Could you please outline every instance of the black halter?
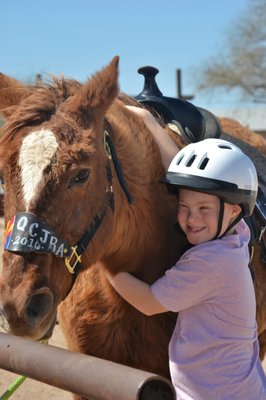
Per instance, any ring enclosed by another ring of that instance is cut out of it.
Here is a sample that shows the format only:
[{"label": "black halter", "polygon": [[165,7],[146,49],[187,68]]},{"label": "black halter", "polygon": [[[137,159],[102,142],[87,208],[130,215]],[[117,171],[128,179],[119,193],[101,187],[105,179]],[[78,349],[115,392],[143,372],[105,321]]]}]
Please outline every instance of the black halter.
[{"label": "black halter", "polygon": [[[65,257],[65,264],[71,274],[73,274],[73,284],[82,266],[81,261],[81,257],[100,226],[106,214],[109,206],[114,212],[114,197],[112,181],[112,172],[109,160],[113,161],[114,166],[120,185],[124,192],[129,203],[133,203],[133,198],[128,189],[119,160],[117,156],[116,149],[106,128],[104,131],[104,143],[105,151],[107,156],[106,173],[108,184],[106,189],[107,199],[107,206],[100,214],[96,214],[92,222],[89,227],[75,245],[71,245],[56,234],[48,225],[33,214],[29,213],[17,213],[8,223],[5,230],[4,239],[4,249],[13,253],[28,253],[32,252],[41,253],[51,253],[58,257]],[[105,121],[106,124],[111,128],[109,123]]]}]

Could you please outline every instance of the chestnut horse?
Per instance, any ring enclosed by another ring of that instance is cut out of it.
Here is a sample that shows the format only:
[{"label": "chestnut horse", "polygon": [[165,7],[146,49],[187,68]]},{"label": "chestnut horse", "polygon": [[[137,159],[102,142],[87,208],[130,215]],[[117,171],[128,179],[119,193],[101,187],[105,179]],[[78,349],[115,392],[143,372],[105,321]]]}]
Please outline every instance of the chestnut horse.
[{"label": "chestnut horse", "polygon": [[[14,247],[3,254],[3,268],[0,284],[0,323],[8,332],[37,340],[51,336],[59,312],[59,321],[70,349],[156,373],[168,377],[168,344],[176,319],[176,314],[167,313],[149,317],[143,315],[126,303],[111,287],[105,277],[103,262],[112,273],[127,271],[150,283],[157,280],[178,258],[186,239],[175,230],[177,200],[159,180],[165,173],[158,148],[150,132],[142,121],[125,107],[125,103],[135,101],[118,94],[118,58],[114,57],[112,62],[84,84],[71,80],[54,78],[53,84],[35,87],[27,87],[10,77],[0,74],[0,110],[6,121],[0,140],[0,168],[5,190],[4,218],[10,230],[6,229],[6,241]],[[256,292],[258,303],[258,323],[263,358],[266,344],[266,273],[256,246],[253,261],[256,274]],[[180,147],[185,145],[181,138],[173,136]],[[12,245],[9,232],[15,235]]]}]

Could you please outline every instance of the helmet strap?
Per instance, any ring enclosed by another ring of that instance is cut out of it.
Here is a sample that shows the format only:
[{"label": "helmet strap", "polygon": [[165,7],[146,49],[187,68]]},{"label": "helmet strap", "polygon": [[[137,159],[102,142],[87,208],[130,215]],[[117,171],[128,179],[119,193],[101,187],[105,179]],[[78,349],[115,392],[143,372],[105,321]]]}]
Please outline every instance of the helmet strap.
[{"label": "helmet strap", "polygon": [[232,228],[234,226],[241,220],[244,214],[242,210],[239,215],[236,218],[227,228],[221,237],[222,237],[228,233]]},{"label": "helmet strap", "polygon": [[223,222],[224,214],[224,202],[220,197],[220,207],[218,221],[217,231],[215,237],[212,239],[214,240],[218,238],[221,231]]},{"label": "helmet strap", "polygon": [[220,239],[228,233],[232,228],[234,226],[241,220],[244,215],[244,213],[242,209],[241,211],[237,217],[231,222],[223,234],[220,237],[219,235],[221,231],[223,222],[224,214],[224,202],[221,198],[220,200],[220,208],[218,220],[218,224],[217,231],[216,235],[213,240],[220,238],[218,239]]}]

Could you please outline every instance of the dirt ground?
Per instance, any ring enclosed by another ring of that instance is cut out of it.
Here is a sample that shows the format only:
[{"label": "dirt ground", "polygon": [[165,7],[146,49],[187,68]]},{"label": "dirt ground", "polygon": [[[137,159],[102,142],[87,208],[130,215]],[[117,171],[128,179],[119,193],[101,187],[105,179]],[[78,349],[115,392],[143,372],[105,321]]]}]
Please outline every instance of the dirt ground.
[{"label": "dirt ground", "polygon": [[[11,396],[11,400],[71,400],[73,396],[69,393],[64,391],[53,387],[27,378],[20,388]],[[0,372],[0,398],[17,377],[17,375],[6,371],[1,369]],[[54,333],[52,337],[49,342],[51,345],[63,348],[66,348],[64,338],[59,326],[56,326]],[[1,255],[3,246],[2,242],[3,234],[3,220],[4,219],[0,218],[0,272],[1,270]],[[266,359],[263,364],[266,373]]]}]

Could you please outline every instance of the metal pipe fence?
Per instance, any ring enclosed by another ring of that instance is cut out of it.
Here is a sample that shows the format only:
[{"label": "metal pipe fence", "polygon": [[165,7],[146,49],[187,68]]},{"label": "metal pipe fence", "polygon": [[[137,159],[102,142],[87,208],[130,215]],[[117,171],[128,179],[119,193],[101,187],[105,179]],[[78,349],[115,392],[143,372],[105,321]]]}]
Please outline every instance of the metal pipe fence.
[{"label": "metal pipe fence", "polygon": [[109,361],[71,351],[3,333],[0,333],[0,368],[8,371],[26,376],[33,379],[79,395],[90,400],[175,400],[176,398],[174,389],[171,383],[166,379],[160,376]]}]

